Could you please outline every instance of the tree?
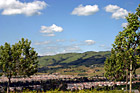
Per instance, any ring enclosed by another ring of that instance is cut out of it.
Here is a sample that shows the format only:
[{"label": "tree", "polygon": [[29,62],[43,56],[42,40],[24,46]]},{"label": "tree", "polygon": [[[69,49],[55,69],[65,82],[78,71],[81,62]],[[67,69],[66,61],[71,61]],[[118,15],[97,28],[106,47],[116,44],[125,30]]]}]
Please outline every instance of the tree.
[{"label": "tree", "polygon": [[124,79],[124,72],[125,74],[124,70],[123,72],[124,66],[123,62],[119,62],[122,61],[122,57],[121,56],[123,55],[119,54],[116,54],[116,52],[113,48],[111,51],[111,56],[106,59],[104,66],[104,68],[106,72],[105,73],[105,78],[106,76],[108,80],[114,81],[114,83],[118,80]]},{"label": "tree", "polygon": [[21,41],[19,41],[18,45],[19,43],[21,53],[20,57],[18,61],[18,75],[23,76],[28,76],[28,78],[31,74],[32,75],[37,72],[38,66],[37,55],[39,55],[35,52],[37,51],[34,51],[34,48],[31,48],[31,41],[29,41],[29,43],[27,38],[25,41],[23,37]]},{"label": "tree", "polygon": [[31,40],[29,43],[27,38],[25,41],[23,37],[22,40],[17,43],[13,44],[15,45],[9,46],[11,45],[7,43],[6,42],[4,46],[0,46],[0,65],[2,72],[8,79],[7,93],[9,93],[9,89],[11,81],[12,76],[28,76],[32,75],[37,72],[38,64],[37,58],[37,54],[34,50],[34,49],[30,47],[31,43]]},{"label": "tree", "polygon": [[120,31],[119,33],[116,37],[113,47],[115,50],[117,54],[122,54],[123,56],[122,55],[123,61],[123,63],[127,64],[123,66],[131,72],[129,72],[130,74],[130,93],[131,93],[132,89],[132,80],[133,72],[134,74],[137,67],[137,62],[140,56],[140,34],[139,30],[140,26],[140,19],[139,21],[140,15],[140,4],[139,6],[136,10],[136,13],[129,13],[127,18],[126,16],[126,18],[128,22],[128,23],[127,27],[124,27],[124,29],[121,33]]},{"label": "tree", "polygon": [[[119,52],[116,50],[118,49],[113,47],[111,51],[111,56],[110,57],[106,59],[104,67],[106,72],[105,75],[106,78],[107,76],[107,79],[114,81],[114,82],[118,80],[124,80],[126,76],[126,81],[128,84],[128,70],[130,69],[127,69],[129,65],[128,66],[129,62],[128,64],[126,59],[127,57],[125,54],[125,52]],[[126,85],[126,91],[127,89],[127,83]]]},{"label": "tree", "polygon": [[5,43],[5,45],[0,47],[0,56],[1,54],[0,58],[1,56],[0,60],[1,64],[1,69],[3,73],[8,79],[8,83],[7,92],[9,92],[9,88],[11,80],[12,75],[16,74],[15,73],[14,70],[15,72],[14,64],[15,66],[15,62],[13,62],[13,58],[12,55],[14,55],[13,47],[12,49],[10,45],[11,44]]}]

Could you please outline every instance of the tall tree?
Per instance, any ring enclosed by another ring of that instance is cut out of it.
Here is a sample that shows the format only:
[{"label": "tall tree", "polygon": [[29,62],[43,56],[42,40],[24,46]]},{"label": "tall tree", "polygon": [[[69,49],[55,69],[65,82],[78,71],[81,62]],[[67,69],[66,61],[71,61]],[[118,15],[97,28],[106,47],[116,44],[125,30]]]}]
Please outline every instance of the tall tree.
[{"label": "tall tree", "polygon": [[[127,86],[128,80],[129,68],[130,62],[128,60],[128,55],[125,54],[128,54],[124,52],[126,51],[121,50],[116,47],[115,46],[113,43],[113,48],[112,49],[114,52],[111,51],[111,55],[109,59],[109,61],[114,60],[113,64],[112,62],[107,63],[108,59],[106,59],[105,64],[106,64],[105,66],[106,70],[105,68],[106,73],[106,77],[112,76],[112,78],[115,78],[117,80],[122,80],[120,79],[124,80],[126,76],[126,91],[128,87]],[[111,70],[115,70],[113,71],[118,73],[112,73],[114,74],[118,76],[119,77],[116,77],[112,75],[108,75],[107,73],[110,73],[108,69],[110,69],[106,66],[107,65],[109,65],[110,64],[112,69],[112,67],[115,68]]]},{"label": "tall tree", "polygon": [[115,50],[113,48],[111,51],[111,56],[106,59],[104,66],[105,72],[106,70],[105,77],[107,77],[108,80],[114,81],[114,83],[118,80],[124,79],[124,72],[125,74],[124,70],[123,72],[124,66],[123,62],[121,62],[122,60],[122,56],[121,58],[122,54],[117,54]]},{"label": "tall tree", "polygon": [[20,53],[22,53],[19,59],[18,64],[19,65],[18,68],[18,75],[23,76],[28,76],[32,75],[37,72],[38,66],[37,55],[39,54],[35,53],[37,52],[33,50],[35,49],[31,47],[31,41],[27,41],[29,40],[27,38],[25,41],[23,37],[21,41],[19,41],[18,45],[19,43],[22,52]]},{"label": "tall tree", "polygon": [[136,13],[129,13],[127,18],[126,16],[126,18],[128,22],[127,28],[126,26],[122,32],[119,32],[119,33],[116,37],[113,47],[117,53],[118,54],[123,54],[123,61],[126,65],[123,66],[130,71],[130,93],[132,92],[132,80],[133,72],[135,73],[136,68],[137,66],[137,62],[140,55],[140,34],[139,30],[140,26],[140,4],[139,6],[136,10]]},{"label": "tall tree", "polygon": [[1,65],[1,69],[3,73],[8,79],[7,93],[8,91],[9,93],[9,88],[11,81],[11,77],[16,74],[15,70],[15,66],[14,57],[15,54],[13,46],[11,48],[10,44],[6,43],[5,44],[4,46],[0,46],[0,60],[1,64],[0,65]]},{"label": "tall tree", "polygon": [[6,42],[4,46],[0,46],[0,65],[2,72],[8,79],[7,93],[9,93],[9,89],[11,81],[12,76],[28,76],[32,75],[37,72],[38,63],[37,58],[37,53],[33,50],[35,49],[31,48],[31,40],[29,43],[27,38],[25,41],[23,37],[22,40],[17,43],[13,44],[15,45],[9,46],[11,45],[7,43]]},{"label": "tall tree", "polygon": [[127,86],[128,82],[128,76],[130,69],[129,70],[130,63],[128,59],[129,57],[128,52],[123,49],[125,48],[120,45],[124,44],[125,40],[123,43],[122,41],[122,37],[121,39],[122,35],[123,37],[122,32],[119,32],[119,33],[116,37],[115,41],[113,45],[113,49],[115,50],[116,54],[122,55],[118,57],[120,58],[118,59],[122,59],[118,62],[123,63],[123,71],[127,74],[125,75],[126,79],[126,91],[128,88],[128,84]]}]

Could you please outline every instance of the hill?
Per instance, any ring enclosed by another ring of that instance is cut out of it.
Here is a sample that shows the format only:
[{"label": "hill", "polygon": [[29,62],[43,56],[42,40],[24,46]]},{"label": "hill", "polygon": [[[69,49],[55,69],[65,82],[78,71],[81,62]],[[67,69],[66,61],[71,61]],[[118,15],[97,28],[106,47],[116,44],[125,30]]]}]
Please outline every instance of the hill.
[{"label": "hill", "polygon": [[[94,73],[92,72],[99,72],[99,67],[101,67],[100,69],[103,69],[103,65],[106,58],[106,57],[110,55],[110,53],[111,52],[107,51],[102,52],[104,51],[99,52],[89,51],[90,52],[78,53],[73,53],[59,54],[51,56],[42,56],[38,58],[39,62],[39,72],[41,73],[45,72],[43,73],[56,73],[65,74],[82,75],[86,75],[90,73],[90,72]],[[95,70],[92,69],[94,68]]]}]

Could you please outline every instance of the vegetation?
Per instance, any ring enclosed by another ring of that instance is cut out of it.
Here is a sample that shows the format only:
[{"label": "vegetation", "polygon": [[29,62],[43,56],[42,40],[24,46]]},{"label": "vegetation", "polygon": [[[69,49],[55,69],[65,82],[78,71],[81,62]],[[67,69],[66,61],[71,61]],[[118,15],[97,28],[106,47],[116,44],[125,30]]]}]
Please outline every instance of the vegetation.
[{"label": "vegetation", "polygon": [[[105,71],[104,68],[104,63],[106,59],[106,57],[109,57],[111,53],[109,52],[111,51],[98,52],[88,51],[90,52],[80,53],[72,53],[60,54],[49,56],[44,56],[38,57],[39,65],[38,74],[51,74],[56,73],[65,75],[69,75],[84,76],[89,76],[87,77],[96,76],[104,76]],[[72,60],[73,56],[77,56],[75,55],[82,55],[80,59],[78,60],[72,61],[70,61],[68,60]],[[140,74],[140,70],[139,68],[136,72],[136,74]],[[65,61],[66,63],[63,62]],[[64,63],[61,63],[62,62]]]},{"label": "vegetation", "polygon": [[120,55],[116,55],[115,50],[112,49],[111,54],[111,56],[110,57],[106,59],[104,66],[106,73],[105,71],[105,75],[109,81],[110,80],[111,80],[115,82],[115,81],[124,79],[124,74],[126,73],[122,70],[125,70],[123,69],[124,65],[122,61],[123,61],[122,56]]},{"label": "vegetation", "polygon": [[38,61],[37,60],[37,54],[34,50],[34,49],[30,47],[31,43],[31,40],[29,43],[27,38],[25,41],[23,37],[22,40],[17,43],[15,43],[15,44],[11,46],[11,45],[7,43],[6,42],[4,46],[0,46],[0,68],[2,72],[2,74],[6,76],[8,79],[8,83],[7,92],[9,93],[9,90],[11,79],[13,76],[28,76],[32,75],[37,72]]},{"label": "vegetation", "polygon": [[95,75],[95,72],[97,72],[96,75],[98,74],[99,75],[103,75],[103,70],[104,72],[103,66],[104,62],[106,58],[106,57],[110,55],[110,52],[108,51],[102,52],[98,52],[88,51],[90,52],[80,53],[75,53],[59,54],[51,56],[43,56],[38,58],[39,64],[39,73],[49,73],[47,74],[56,73],[64,74],[75,75],[79,75],[84,76],[88,75],[93,76]]},{"label": "vegetation", "polygon": [[[109,51],[103,52],[91,52],[93,51],[82,53],[74,53],[60,54],[52,56],[48,56],[38,57],[36,51],[35,52],[33,48],[31,48],[31,41],[28,41],[28,39],[24,40],[24,38],[20,41],[11,46],[11,45],[7,43],[6,42],[4,46],[0,46],[0,65],[1,75],[5,75],[8,79],[7,93],[8,92],[9,93],[9,89],[12,77],[28,77],[33,74],[37,72],[38,69],[41,74],[43,72],[51,74],[54,73],[56,74],[57,72],[61,74],[70,74],[82,76],[95,76],[95,74],[91,74],[96,72],[96,77],[97,76],[100,75],[104,76],[103,69],[104,60],[105,62],[104,68],[106,72],[105,75],[108,79],[115,82],[115,81],[124,79],[126,76],[126,82],[128,82],[128,76],[129,74],[130,82],[130,93],[132,93],[132,78],[135,73],[136,73],[136,69],[140,66],[137,65],[140,63],[140,34],[139,30],[140,26],[140,4],[138,8],[137,8],[135,13],[129,13],[127,18],[126,16],[128,23],[127,27],[124,27],[124,30],[117,35],[111,51],[111,54]],[[69,91],[61,91],[56,90],[52,91],[47,91],[47,93],[94,93],[92,92],[99,93],[115,93],[113,92],[119,93],[124,93],[126,92],[117,90],[107,91],[87,90],[73,91],[75,92]],[[27,93],[31,93],[33,92],[27,91],[24,92]],[[56,82],[51,81],[52,85]],[[38,60],[39,62],[39,70],[38,67]],[[39,91],[33,91],[34,93]],[[59,82],[56,83],[59,84]],[[107,59],[105,58],[108,57]]]},{"label": "vegetation", "polygon": [[[124,30],[117,35],[114,43],[113,46],[111,54],[111,57],[106,60],[105,67],[106,73],[106,77],[112,77],[119,80],[120,76],[124,76],[125,70],[130,72],[130,93],[131,93],[132,89],[132,78],[133,74],[138,67],[138,62],[140,62],[140,34],[139,30],[140,26],[140,19],[139,21],[140,13],[140,4],[139,6],[136,10],[136,13],[129,13],[127,18],[126,16],[128,23],[127,27],[124,27]],[[128,77],[128,72],[127,72],[126,73],[126,77]],[[110,67],[107,65],[109,62]]]},{"label": "vegetation", "polygon": [[84,65],[89,66],[93,64],[103,64],[105,59],[107,58],[105,57],[110,55],[110,52],[109,51],[103,52],[95,52],[89,51],[91,52],[79,53],[71,53],[63,54],[59,54],[52,56],[46,56],[40,57],[38,58],[40,67],[46,66],[47,64],[47,66],[60,65],[66,66],[69,65]]},{"label": "vegetation", "polygon": [[[42,93],[128,93],[128,92],[121,90],[116,90],[104,91],[105,90],[99,91],[95,90],[91,90],[85,89],[87,90],[74,91],[59,91],[57,90],[44,92]],[[36,91],[32,92],[28,91],[26,91],[22,93],[39,93]]]}]

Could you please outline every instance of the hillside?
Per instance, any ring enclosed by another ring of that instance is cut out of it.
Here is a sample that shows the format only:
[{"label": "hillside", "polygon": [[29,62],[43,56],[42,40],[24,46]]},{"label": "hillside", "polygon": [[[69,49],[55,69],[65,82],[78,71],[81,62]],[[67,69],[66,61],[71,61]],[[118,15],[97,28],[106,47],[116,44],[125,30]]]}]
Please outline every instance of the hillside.
[{"label": "hillside", "polygon": [[94,64],[103,64],[105,59],[106,59],[106,57],[110,55],[110,52],[106,51],[107,52],[95,52],[89,51],[91,52],[79,53],[73,53],[59,54],[52,56],[43,56],[38,58],[40,67],[49,66],[53,66],[57,65],[68,66],[73,65],[82,66],[80,65],[90,66]]},{"label": "hillside", "polygon": [[[106,57],[110,55],[110,52],[108,51],[102,52],[98,52],[88,51],[90,52],[80,53],[73,53],[59,54],[51,56],[43,56],[38,58],[39,62],[39,72],[52,73],[69,74],[75,74],[77,72],[76,76],[77,75],[80,74],[78,73],[84,74],[88,73],[92,71],[93,74],[93,70],[92,69],[95,68],[99,67],[103,67],[104,62],[106,58]],[[100,68],[94,70],[95,71],[101,71],[98,69]]]}]

